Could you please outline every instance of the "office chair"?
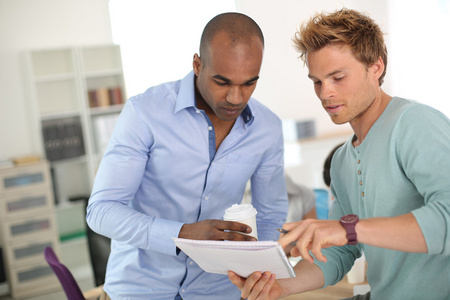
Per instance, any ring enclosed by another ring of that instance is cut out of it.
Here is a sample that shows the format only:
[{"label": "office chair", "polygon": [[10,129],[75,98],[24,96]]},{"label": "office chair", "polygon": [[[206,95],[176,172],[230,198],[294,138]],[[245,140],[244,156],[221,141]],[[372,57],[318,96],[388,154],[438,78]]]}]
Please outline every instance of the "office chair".
[{"label": "office chair", "polygon": [[73,276],[67,267],[59,261],[56,255],[51,247],[46,247],[44,251],[44,256],[47,262],[53,270],[61,284],[66,295],[68,300],[90,300],[97,299],[100,295],[102,290],[102,286],[96,288],[83,294],[78,284]]},{"label": "office chair", "polygon": [[[88,248],[90,256],[91,264],[94,276],[95,285],[98,286],[103,285],[105,281],[107,263],[111,249],[111,240],[103,235],[98,234],[91,229],[86,222],[86,232],[87,236]],[[88,202],[88,197],[85,200],[85,213],[87,208]]]}]

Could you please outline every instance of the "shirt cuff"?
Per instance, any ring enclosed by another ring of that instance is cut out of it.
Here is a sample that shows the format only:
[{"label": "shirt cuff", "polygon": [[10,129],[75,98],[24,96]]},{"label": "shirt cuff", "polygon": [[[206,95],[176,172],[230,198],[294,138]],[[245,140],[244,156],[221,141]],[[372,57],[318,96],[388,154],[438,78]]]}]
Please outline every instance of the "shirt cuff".
[{"label": "shirt cuff", "polygon": [[162,219],[156,219],[152,227],[150,234],[150,249],[158,252],[175,256],[177,255],[176,246],[173,239],[178,237],[182,226],[185,224],[180,222],[170,220]]},{"label": "shirt cuff", "polygon": [[450,253],[450,249],[445,250],[446,233],[448,229],[446,229],[446,223],[445,219],[442,215],[438,208],[433,205],[427,205],[413,211],[412,212],[418,224],[421,229],[427,245],[428,254],[437,254]]}]

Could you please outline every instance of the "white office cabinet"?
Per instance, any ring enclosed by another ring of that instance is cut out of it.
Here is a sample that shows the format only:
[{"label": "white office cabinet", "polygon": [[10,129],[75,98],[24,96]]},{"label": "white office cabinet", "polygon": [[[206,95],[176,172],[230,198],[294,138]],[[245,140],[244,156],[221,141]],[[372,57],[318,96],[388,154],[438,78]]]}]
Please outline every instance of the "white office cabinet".
[{"label": "white office cabinet", "polygon": [[25,299],[29,296],[33,296],[51,291],[55,291],[62,288],[53,271],[46,261],[34,264],[22,266],[12,269],[8,280],[10,283],[11,293],[14,298],[21,299]]},{"label": "white office cabinet", "polygon": [[115,122],[110,120],[115,120],[123,107],[126,97],[120,50],[118,45],[99,45],[94,46],[36,50],[29,51],[24,55],[25,59],[27,86],[36,139],[35,144],[38,152],[50,162],[55,189],[56,203],[68,202],[69,198],[86,197],[90,194],[98,165]]},{"label": "white office cabinet", "polygon": [[11,294],[15,298],[22,298],[32,295],[42,293],[60,288],[60,284],[52,270],[44,259],[43,252],[46,246],[51,246],[58,254],[60,245],[55,218],[54,200],[52,190],[52,183],[49,168],[49,164],[45,161],[20,166],[0,169],[0,242],[4,251],[5,267]]},{"label": "white office cabinet", "polygon": [[[53,205],[53,196],[52,192],[46,187],[41,187],[37,188],[25,188],[15,193],[10,194],[10,196],[5,196],[0,203],[0,207],[1,215],[7,215],[12,218],[16,215],[21,215],[25,212],[30,211],[34,211],[37,209],[42,209],[46,210],[51,208]],[[47,180],[51,180],[49,177]]]}]

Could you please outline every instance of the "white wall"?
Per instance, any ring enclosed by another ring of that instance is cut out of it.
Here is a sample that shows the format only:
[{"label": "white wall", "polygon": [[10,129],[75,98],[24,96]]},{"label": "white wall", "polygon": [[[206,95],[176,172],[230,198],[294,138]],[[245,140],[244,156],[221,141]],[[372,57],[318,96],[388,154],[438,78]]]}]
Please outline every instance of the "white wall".
[{"label": "white wall", "polygon": [[292,39],[296,30],[302,22],[308,20],[313,13],[323,11],[330,11],[344,7],[365,11],[383,27],[387,27],[386,0],[366,1],[350,0],[346,1],[326,0],[305,1],[293,0],[274,1],[270,0],[238,0],[238,10],[251,16],[260,26],[265,36],[266,42],[265,53],[261,75],[254,96],[268,106],[283,119],[315,119],[317,123],[317,129],[318,135],[326,135],[334,133],[351,131],[348,125],[334,125],[320,104],[318,99],[314,92],[312,82],[307,76],[307,69],[302,63],[292,45]]},{"label": "white wall", "polygon": [[265,0],[237,0],[238,10],[247,14],[256,20],[263,30],[267,42],[261,77],[254,95],[272,109],[283,119],[316,119],[319,136],[351,130],[348,125],[334,125],[322,108],[313,90],[312,82],[307,78],[307,69],[298,58],[291,41],[296,29],[314,13],[320,11],[330,11],[345,7],[367,12],[380,26],[384,33],[389,55],[386,78],[382,88],[390,95],[413,99],[439,109],[450,117],[450,99],[447,86],[449,80],[448,71],[450,67],[450,1],[446,0],[330,0],[285,0],[281,1]]},{"label": "white wall", "polygon": [[[323,10],[330,11],[344,6],[364,11],[370,14],[387,34],[386,40],[390,54],[386,79],[383,87],[389,94],[410,97],[443,110],[450,116],[449,99],[446,89],[448,78],[447,71],[450,67],[448,34],[450,27],[448,0],[431,0],[425,3],[419,0],[281,0],[236,0],[238,10],[251,16],[260,24],[266,39],[266,50],[260,80],[254,96],[268,106],[283,119],[313,119],[317,121],[319,136],[350,131],[349,125],[334,125],[322,108],[314,93],[312,84],[306,75],[307,71],[292,46],[291,40],[300,23],[308,19],[314,12]],[[112,39],[108,7],[108,0],[0,0],[0,159],[36,153],[36,146],[32,139],[22,76],[20,69],[19,53],[28,49],[111,43]],[[445,6],[446,15],[437,15],[429,8],[437,5]],[[193,12],[185,11],[195,19],[195,11],[202,7],[192,6]]]},{"label": "white wall", "polygon": [[0,117],[0,160],[20,156],[33,154],[37,153],[37,146],[33,141],[31,126],[28,110],[28,103],[25,96],[23,75],[21,71],[20,54],[24,51],[34,49],[97,44],[107,44],[112,43],[112,39],[107,0],[0,0]]},{"label": "white wall", "polygon": [[[222,0],[218,1],[204,0],[167,0],[161,1],[133,0],[131,6],[128,0],[110,0],[110,9],[113,38],[114,42],[121,45],[122,60],[128,96],[132,96],[143,92],[152,86],[182,78],[192,69],[192,63],[193,55],[199,51],[199,43],[203,29],[209,20],[220,13],[237,10],[235,0]],[[172,7],[177,7],[176,11]]]},{"label": "white wall", "polygon": [[[396,46],[389,49],[390,68],[393,88],[392,94],[412,99],[425,103],[438,109],[450,117],[450,96],[448,91],[450,63],[450,0],[435,0],[427,1],[425,6],[423,1],[417,0],[397,0],[389,2],[389,18],[396,24],[389,33],[389,37]],[[407,5],[407,13],[404,12]]]}]

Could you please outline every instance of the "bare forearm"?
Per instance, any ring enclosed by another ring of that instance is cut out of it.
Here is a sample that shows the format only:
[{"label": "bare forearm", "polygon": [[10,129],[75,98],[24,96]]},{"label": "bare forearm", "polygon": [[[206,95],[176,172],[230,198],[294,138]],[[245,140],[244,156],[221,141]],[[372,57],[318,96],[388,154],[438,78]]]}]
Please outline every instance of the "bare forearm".
[{"label": "bare forearm", "polygon": [[384,217],[364,219],[357,224],[356,229],[358,240],[361,243],[377,247],[390,249],[407,252],[426,253],[427,251],[427,247],[425,239],[419,226],[414,216],[410,213],[395,217]]},{"label": "bare forearm", "polygon": [[282,279],[278,280],[279,285],[283,288],[283,297],[288,295],[300,293],[318,289],[323,287],[324,283],[324,277],[322,272],[320,268],[316,265],[307,261],[301,260],[294,268],[296,273],[296,277],[291,279]]}]

